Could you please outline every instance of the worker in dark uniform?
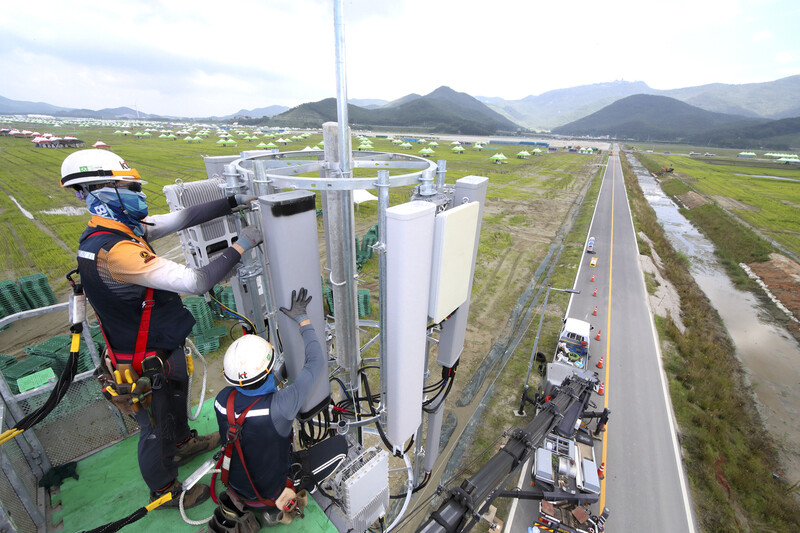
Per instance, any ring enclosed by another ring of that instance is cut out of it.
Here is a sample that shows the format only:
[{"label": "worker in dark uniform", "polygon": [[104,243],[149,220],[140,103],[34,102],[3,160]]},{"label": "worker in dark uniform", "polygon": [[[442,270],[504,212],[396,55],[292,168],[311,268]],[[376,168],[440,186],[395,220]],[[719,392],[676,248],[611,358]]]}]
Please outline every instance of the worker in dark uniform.
[{"label": "worker in dark uniform", "polygon": [[[215,402],[220,435],[232,437],[229,429],[232,425],[239,445],[227,447],[222,464],[222,477],[229,493],[249,512],[255,510],[263,514],[266,525],[272,525],[279,520],[278,514],[284,507],[284,502],[294,500],[295,494],[290,477],[290,436],[293,422],[315,383],[326,369],[326,363],[318,336],[305,310],[311,298],[303,287],[299,292],[293,291],[291,309],[281,308],[282,312],[296,321],[305,343],[305,361],[301,371],[292,384],[278,391],[272,373],[275,356],[273,348],[266,340],[254,335],[247,335],[237,339],[228,349],[223,360],[224,378],[232,385],[220,391]],[[238,531],[232,523],[242,519],[242,506],[238,505],[239,513],[227,507],[229,523],[224,524],[219,512],[208,528],[213,531]],[[221,505],[226,503],[225,498],[220,498]]]},{"label": "worker in dark uniform", "polygon": [[[203,268],[195,270],[158,256],[149,242],[175,232],[231,213],[233,209],[248,205],[255,197],[238,195],[187,208],[170,214],[149,216],[139,174],[117,155],[105,150],[90,149],[71,153],[61,165],[62,187],[74,188],[87,205],[92,217],[79,242],[78,268],[85,293],[97,316],[108,347],[108,355],[104,364],[107,374],[116,377],[114,387],[104,389],[115,405],[130,408],[140,427],[138,458],[141,474],[150,491],[151,501],[171,491],[175,497],[181,489],[177,468],[201,453],[218,449],[220,444],[219,434],[200,436],[188,426],[187,416],[188,377],[184,342],[196,320],[183,305],[179,293],[201,294],[208,291],[238,263],[242,254],[262,241],[261,233],[253,226],[244,227],[234,244]],[[208,485],[196,485],[184,495],[184,507],[196,506],[210,496]],[[178,507],[176,498],[158,508]],[[128,401],[119,402],[122,392],[131,392]]]}]

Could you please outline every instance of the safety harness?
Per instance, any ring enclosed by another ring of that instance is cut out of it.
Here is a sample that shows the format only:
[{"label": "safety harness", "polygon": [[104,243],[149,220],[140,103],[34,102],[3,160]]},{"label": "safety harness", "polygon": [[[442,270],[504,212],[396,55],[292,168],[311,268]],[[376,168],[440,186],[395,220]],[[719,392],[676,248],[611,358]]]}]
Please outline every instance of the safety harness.
[{"label": "safety harness", "polygon": [[[142,305],[142,311],[133,355],[114,352],[98,316],[98,323],[105,342],[108,356],[115,370],[112,380],[111,369],[104,369],[102,364],[98,375],[104,395],[124,413],[129,414],[135,413],[140,406],[149,407],[152,387],[151,378],[141,376],[149,370],[160,370],[162,363],[158,358],[152,357],[158,355],[158,350],[147,352],[147,342],[150,330],[151,315],[154,302],[154,288],[146,287]],[[90,234],[86,238],[106,234],[121,234],[115,231],[101,230]],[[145,363],[145,358],[152,358],[150,365]]]},{"label": "safety harness", "polygon": [[[243,501],[246,505],[253,506],[277,507],[275,499],[262,497],[258,492],[246,466],[244,456],[239,439],[240,433],[248,413],[260,398],[250,403],[236,418],[234,408],[236,392],[234,388],[229,395],[226,402],[226,413],[228,425],[227,436],[223,454],[219,459],[216,466],[221,472],[221,479],[224,485],[228,486],[229,471],[234,449],[239,456],[244,472],[257,499],[256,501]],[[215,495],[215,487],[216,471],[212,476],[211,485],[211,494]],[[292,479],[287,478],[285,487],[293,489]]]},{"label": "safety harness", "polygon": [[[102,324],[98,321],[102,333],[108,350],[108,355],[116,369],[120,363],[131,365],[136,372],[142,374],[142,362],[145,358],[157,355],[156,351],[146,352],[149,333],[151,313],[154,303],[154,289],[151,287],[146,287],[144,298],[142,302],[142,313],[133,354],[116,353],[112,349],[103,329]],[[87,238],[105,234],[121,234],[115,231],[100,230],[92,233]]]}]

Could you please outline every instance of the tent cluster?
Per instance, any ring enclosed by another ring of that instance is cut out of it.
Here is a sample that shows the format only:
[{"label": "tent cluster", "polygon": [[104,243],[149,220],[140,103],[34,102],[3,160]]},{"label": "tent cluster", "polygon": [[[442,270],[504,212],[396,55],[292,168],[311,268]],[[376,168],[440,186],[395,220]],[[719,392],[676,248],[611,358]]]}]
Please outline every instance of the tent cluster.
[{"label": "tent cluster", "polygon": [[497,153],[490,157],[491,161],[497,164],[507,163],[507,158],[504,154],[500,153]]},{"label": "tent cluster", "polygon": [[354,138],[360,143],[357,149],[360,151],[370,151],[374,149],[371,141],[367,137],[362,135],[359,135]]},{"label": "tent cluster", "polygon": [[795,154],[783,153],[777,153],[771,152],[769,153],[765,153],[764,155],[765,157],[778,158],[792,158],[797,159],[799,155]]},{"label": "tent cluster", "polygon": [[418,152],[421,156],[426,157],[430,157],[435,154],[435,151],[429,147],[425,147]]},{"label": "tent cluster", "polygon": [[73,136],[65,136],[61,137],[50,133],[41,133],[37,131],[13,129],[11,128],[1,128],[0,135],[9,136],[19,138],[26,138],[37,147],[56,148],[78,148],[83,147],[85,142]]},{"label": "tent cluster", "polygon": [[797,154],[779,153],[765,153],[764,155],[765,157],[774,158],[778,162],[788,164],[800,164],[800,159]]}]

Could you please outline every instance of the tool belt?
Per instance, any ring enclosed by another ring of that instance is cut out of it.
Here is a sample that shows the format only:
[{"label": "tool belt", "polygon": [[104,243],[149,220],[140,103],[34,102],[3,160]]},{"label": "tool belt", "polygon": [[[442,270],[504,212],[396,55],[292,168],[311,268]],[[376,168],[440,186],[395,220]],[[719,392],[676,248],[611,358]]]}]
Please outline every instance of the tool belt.
[{"label": "tool belt", "polygon": [[162,350],[149,351],[146,349],[152,308],[154,303],[154,290],[148,286],[142,304],[142,314],[137,335],[135,350],[134,354],[125,354],[116,352],[111,349],[102,326],[100,328],[106,342],[106,348],[101,366],[94,373],[99,382],[104,396],[110,401],[124,414],[133,415],[141,409],[148,409],[152,400],[153,388],[160,389],[163,377],[163,361],[169,354]]},{"label": "tool belt", "polygon": [[115,370],[111,365],[110,359],[106,355],[104,363],[100,365],[95,372],[95,376],[99,383],[104,397],[117,407],[124,414],[133,415],[142,408],[147,409],[150,405],[152,398],[152,383],[149,377],[139,375],[130,364],[118,364]]}]

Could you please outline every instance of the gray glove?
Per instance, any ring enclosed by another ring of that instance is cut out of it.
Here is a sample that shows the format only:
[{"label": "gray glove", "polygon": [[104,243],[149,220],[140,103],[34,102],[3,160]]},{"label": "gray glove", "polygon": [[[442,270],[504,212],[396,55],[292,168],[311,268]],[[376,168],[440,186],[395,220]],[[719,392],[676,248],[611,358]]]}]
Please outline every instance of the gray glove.
[{"label": "gray glove", "polygon": [[293,289],[291,298],[292,302],[290,310],[281,306],[280,310],[299,324],[305,320],[310,319],[306,313],[307,306],[311,300],[311,296],[307,296],[307,290],[301,287],[298,295]]},{"label": "gray glove", "polygon": [[236,194],[235,199],[238,206],[250,207],[251,202],[257,201],[257,197],[252,195]]},{"label": "gray glove", "polygon": [[246,226],[240,232],[236,244],[238,244],[246,251],[258,245],[263,242],[263,236],[260,230],[254,226]]}]

